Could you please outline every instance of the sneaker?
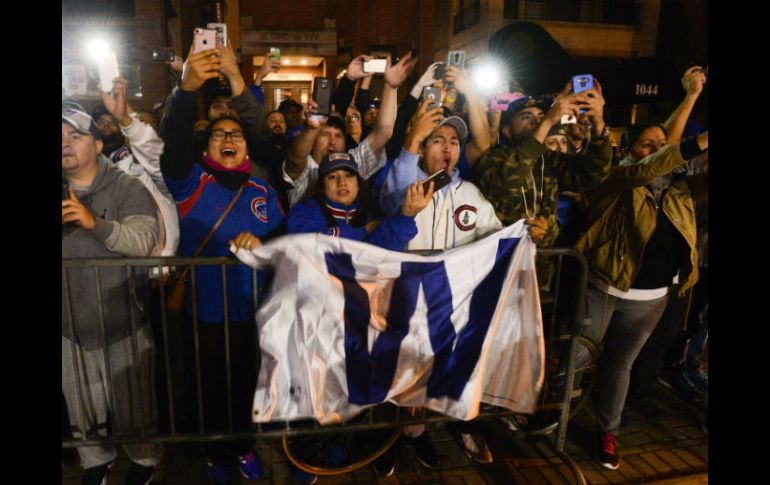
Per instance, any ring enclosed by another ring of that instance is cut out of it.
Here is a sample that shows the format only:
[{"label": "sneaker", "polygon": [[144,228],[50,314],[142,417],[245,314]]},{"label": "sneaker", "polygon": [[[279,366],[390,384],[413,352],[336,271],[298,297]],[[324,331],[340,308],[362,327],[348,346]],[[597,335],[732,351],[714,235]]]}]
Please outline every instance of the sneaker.
[{"label": "sneaker", "polygon": [[226,484],[230,482],[230,473],[228,469],[224,463],[219,463],[207,462],[207,475],[212,482],[222,484]]},{"label": "sneaker", "polygon": [[458,433],[458,440],[467,456],[474,461],[481,464],[491,464],[493,461],[493,456],[483,436],[478,433]]},{"label": "sneaker", "polygon": [[423,432],[421,435],[415,438],[409,437],[402,435],[402,441],[411,448],[412,448],[419,462],[427,468],[433,468],[439,466],[439,457],[428,437],[427,432]]},{"label": "sneaker", "polygon": [[597,451],[597,457],[600,463],[606,468],[611,470],[615,470],[619,468],[619,455],[616,435],[611,433],[605,433],[598,436]]},{"label": "sneaker", "polygon": [[302,470],[296,467],[289,463],[289,468],[293,476],[298,483],[309,485],[315,484],[318,480],[318,476]]},{"label": "sneaker", "polygon": [[112,462],[102,465],[85,469],[81,481],[81,485],[106,485],[106,477],[110,468],[114,465],[115,461],[113,460]]},{"label": "sneaker", "polygon": [[372,462],[372,467],[376,474],[382,477],[387,477],[391,476],[394,472],[395,468],[394,459],[394,447],[391,447],[382,455]]},{"label": "sneaker", "polygon": [[699,401],[703,400],[704,396],[687,377],[683,371],[679,369],[661,369],[658,378],[658,382],[664,386],[672,390],[684,400],[690,402]]},{"label": "sneaker", "polygon": [[134,462],[132,462],[129,468],[125,481],[125,485],[146,485],[150,484],[153,478],[155,467],[152,466],[148,467],[142,466]]},{"label": "sneaker", "polygon": [[256,450],[252,449],[244,455],[238,457],[240,471],[243,477],[249,480],[256,480],[262,477],[263,472],[263,468],[261,460]]}]

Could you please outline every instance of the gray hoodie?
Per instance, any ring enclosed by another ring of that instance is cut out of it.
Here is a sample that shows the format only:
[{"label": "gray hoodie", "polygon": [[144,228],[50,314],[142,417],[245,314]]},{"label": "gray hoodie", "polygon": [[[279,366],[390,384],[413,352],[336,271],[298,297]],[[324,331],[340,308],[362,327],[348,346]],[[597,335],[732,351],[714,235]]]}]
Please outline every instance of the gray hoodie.
[{"label": "gray hoodie", "polygon": [[[149,255],[158,237],[159,229],[155,205],[150,194],[139,180],[120,171],[105,157],[100,155],[98,173],[90,187],[82,194],[78,194],[82,203],[87,206],[96,219],[96,226],[90,231],[80,228],[62,231],[62,258],[102,258],[143,257]],[[105,342],[100,323],[100,302],[97,296],[97,280],[94,268],[69,268],[67,281],[70,298],[68,303],[65,292],[65,273],[62,267],[62,336],[76,340],[86,351],[102,347]],[[146,272],[134,271],[129,281],[126,268],[118,267],[103,267],[98,269],[106,340],[108,345],[131,335],[131,313],[133,308],[136,330],[144,325],[144,316],[141,300],[146,279]],[[70,309],[74,320],[74,337],[70,325]]]}]

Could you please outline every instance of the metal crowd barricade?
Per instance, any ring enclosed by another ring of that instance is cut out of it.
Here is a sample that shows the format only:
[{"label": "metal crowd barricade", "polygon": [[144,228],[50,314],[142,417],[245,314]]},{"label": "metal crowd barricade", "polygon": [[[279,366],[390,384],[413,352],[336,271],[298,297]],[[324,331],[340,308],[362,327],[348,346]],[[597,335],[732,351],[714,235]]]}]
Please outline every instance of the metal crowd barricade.
[{"label": "metal crowd barricade", "polygon": [[[167,411],[167,430],[146,430],[144,418],[139,433],[125,434],[118,432],[113,421],[111,431],[106,436],[86,433],[78,438],[62,438],[62,448],[105,443],[122,444],[145,442],[179,443],[264,438],[283,438],[285,447],[288,438],[295,437],[387,429],[413,424],[447,422],[455,419],[427,411],[420,416],[408,416],[402,408],[394,407],[394,415],[383,421],[376,417],[377,406],[366,411],[352,423],[336,426],[321,426],[313,421],[269,423],[253,425],[250,431],[239,431],[234,428],[230,354],[226,267],[242,264],[233,257],[201,258],[133,258],[65,259],[62,263],[65,315],[69,316],[70,335],[75,335],[70,287],[70,272],[74,269],[90,268],[99,281],[101,268],[123,268],[128,279],[145,278],[151,268],[174,267],[178,270],[190,266],[188,284],[194,295],[198,290],[194,267],[205,266],[219,266],[222,274],[224,314],[225,360],[227,397],[227,432],[207,432],[204,416],[204,403],[202,387],[198,313],[193,297],[192,312],[198,431],[180,431],[175,399],[180,390],[173,384],[178,373],[174,373],[171,350],[172,340],[169,325],[174,316],[165,309],[166,289],[161,283],[152,289],[161,309],[149,325],[160,325],[161,342],[155,342],[156,350],[163,353],[165,403],[157,403],[162,412]],[[586,483],[581,471],[573,460],[564,453],[567,427],[570,415],[579,337],[586,322],[583,316],[588,267],[585,258],[579,253],[570,249],[538,249],[537,256],[557,259],[556,273],[553,279],[552,291],[541,291],[541,307],[552,306],[548,319],[543,322],[544,329],[549,337],[546,342],[549,355],[556,338],[565,331],[569,342],[564,390],[561,401],[543,407],[559,411],[555,427],[537,431],[528,436],[544,440],[572,471],[577,483]],[[571,292],[575,302],[565,321],[559,321],[555,309],[566,290]],[[568,288],[562,287],[561,278],[564,257],[575,261],[577,273]],[[490,419],[514,415],[512,411],[483,405],[479,419]],[[252,296],[255,309],[258,305],[257,282],[257,269],[250,269],[254,290]],[[100,308],[98,324],[104,338],[105,332],[105,308]],[[137,328],[136,315],[131,311],[131,329],[134,336]],[[70,422],[85,422],[82,414],[83,406],[79,406],[82,416],[70,416]],[[78,397],[83,402],[79,372],[76,372]],[[112,378],[105,344],[106,374]],[[97,283],[96,296],[102,303],[102,287]],[[80,362],[75,358],[74,341],[72,366],[77,370]],[[112,386],[108,386],[110,401],[115,402]],[[258,336],[255,332],[254,349],[258,349]],[[151,309],[145,312],[145,319],[150,320]],[[138,351],[135,341],[132,350],[137,357]],[[147,293],[144,301],[148,302],[153,298]],[[255,350],[255,360],[260,357]]]}]

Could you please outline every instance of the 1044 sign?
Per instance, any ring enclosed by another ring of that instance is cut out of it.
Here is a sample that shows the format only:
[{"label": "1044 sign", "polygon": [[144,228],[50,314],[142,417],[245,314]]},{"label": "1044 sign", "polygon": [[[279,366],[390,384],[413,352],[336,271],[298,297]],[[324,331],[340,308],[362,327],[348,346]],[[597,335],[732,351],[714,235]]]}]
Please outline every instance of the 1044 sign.
[{"label": "1044 sign", "polygon": [[638,96],[658,96],[658,88],[659,90],[658,84],[635,84],[635,94]]}]

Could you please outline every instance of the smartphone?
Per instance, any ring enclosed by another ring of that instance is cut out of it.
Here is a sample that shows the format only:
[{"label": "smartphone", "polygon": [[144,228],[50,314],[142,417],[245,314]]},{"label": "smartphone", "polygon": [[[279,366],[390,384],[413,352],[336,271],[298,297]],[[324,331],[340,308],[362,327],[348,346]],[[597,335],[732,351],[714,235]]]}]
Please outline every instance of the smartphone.
[{"label": "smartphone", "polygon": [[520,98],[524,97],[524,94],[519,92],[511,93],[506,92],[502,92],[494,95],[491,101],[489,109],[490,112],[501,112],[505,111],[510,103]]},{"label": "smartphone", "polygon": [[327,116],[331,113],[331,109],[333,90],[333,78],[319,77],[314,77],[312,100],[317,103],[318,107],[317,114]]},{"label": "smartphone", "polygon": [[440,88],[431,86],[424,86],[422,93],[422,99],[423,101],[427,99],[431,100],[431,102],[427,108],[429,110],[437,108],[441,106]]},{"label": "smartphone", "polygon": [[227,25],[224,23],[207,23],[207,29],[214,30],[216,31],[216,47],[227,47],[227,38],[228,40],[227,31]]},{"label": "smartphone", "polygon": [[270,60],[280,61],[281,55],[281,53],[280,48],[272,47],[270,47],[268,56]]},{"label": "smartphone", "polygon": [[445,63],[441,63],[436,66],[436,68],[434,72],[434,79],[437,80],[443,79],[445,75],[446,69],[446,65]]},{"label": "smartphone", "polygon": [[593,89],[594,85],[594,80],[592,74],[585,74],[581,75],[577,75],[572,78],[573,93],[579,93],[588,90]]},{"label": "smartphone", "polygon": [[465,57],[465,51],[449,51],[446,66],[453,66],[451,65],[457,66],[462,69],[464,69]]},{"label": "smartphone", "polygon": [[113,80],[119,76],[118,65],[115,53],[111,52],[100,58],[97,64],[99,79],[103,92],[108,93],[112,91],[113,84]]},{"label": "smartphone", "polygon": [[363,66],[363,71],[366,73],[384,73],[386,69],[387,65],[387,59],[373,59],[368,61],[364,61]]},{"label": "smartphone", "polygon": [[424,192],[427,192],[429,188],[429,184],[432,180],[434,184],[434,193],[438,191],[442,188],[447,185],[451,182],[451,178],[447,172],[442,169],[432,175],[427,179],[423,183],[423,188]]},{"label": "smartphone", "polygon": [[[594,85],[594,80],[592,74],[584,74],[582,75],[577,75],[572,78],[572,83],[573,93],[579,93],[588,90],[593,89]],[[577,122],[574,116],[562,116],[562,124],[572,124]],[[581,109],[580,112],[582,114],[586,112],[586,109]]]},{"label": "smartphone", "polygon": [[196,28],[194,29],[193,46],[193,53],[197,53],[203,51],[216,48],[216,39],[217,31],[212,29]]},{"label": "smartphone", "polygon": [[172,62],[176,59],[175,51],[169,47],[158,49],[152,49],[152,60],[159,62]]}]

